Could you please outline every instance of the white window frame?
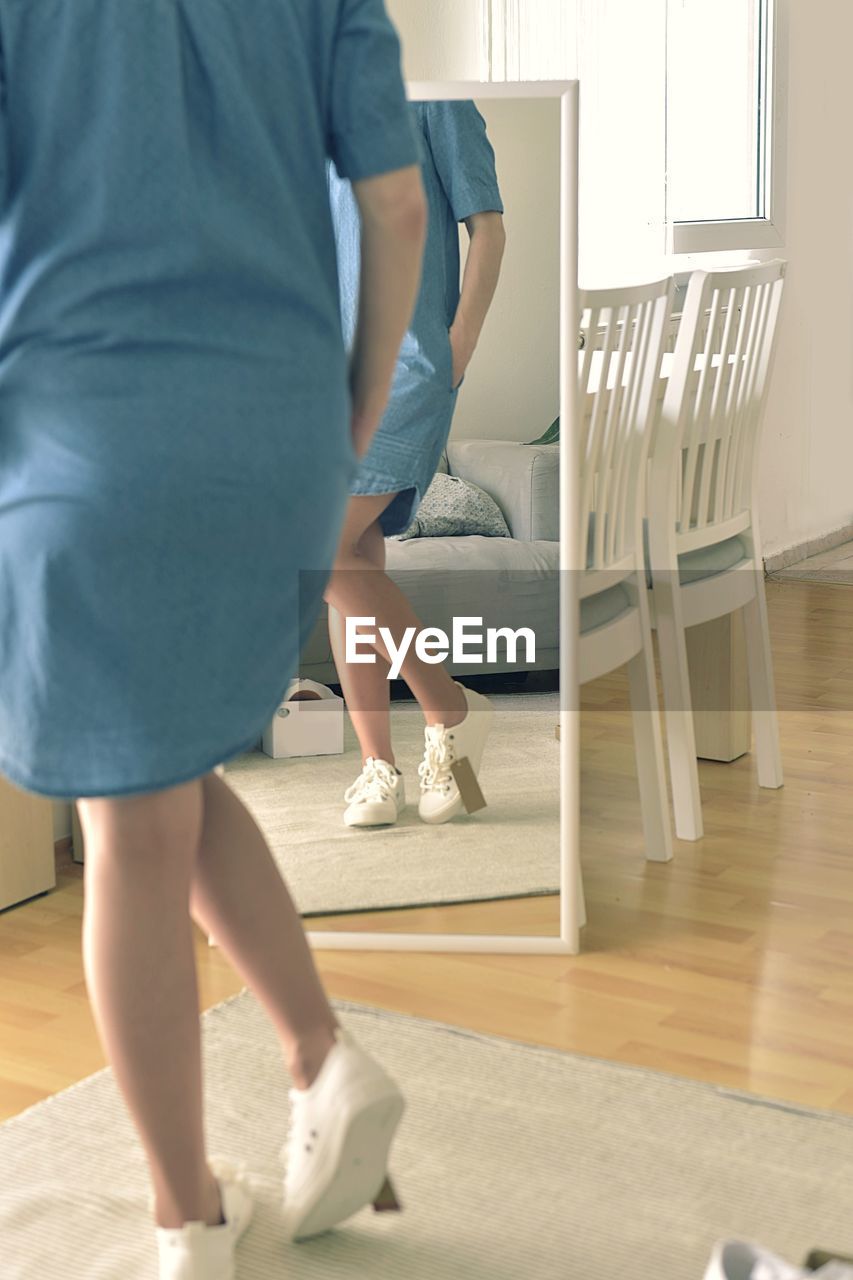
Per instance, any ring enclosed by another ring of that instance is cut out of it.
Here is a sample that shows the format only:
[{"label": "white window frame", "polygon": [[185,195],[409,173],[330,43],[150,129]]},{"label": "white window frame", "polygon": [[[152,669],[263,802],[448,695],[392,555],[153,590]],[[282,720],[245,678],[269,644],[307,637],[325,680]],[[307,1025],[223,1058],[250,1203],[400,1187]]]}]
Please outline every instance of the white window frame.
[{"label": "white window frame", "polygon": [[700,221],[672,221],[667,211],[667,252],[676,255],[721,251],[750,250],[781,247],[785,242],[787,168],[788,24],[788,0],[768,0],[768,64],[765,69],[764,101],[770,103],[763,141],[763,152],[766,210],[765,216],[756,218]]},{"label": "white window frame", "polygon": [[[763,144],[765,164],[765,216],[760,218],[673,222],[668,211],[665,154],[665,85],[660,92],[661,138],[649,152],[660,151],[660,202],[646,211],[646,256],[656,240],[661,258],[669,263],[706,253],[776,249],[785,243],[786,225],[788,59],[789,0],[770,0],[769,63],[766,69],[768,99],[771,104]],[[480,75],[486,81],[580,77],[581,111],[584,99],[584,74],[578,63],[576,20],[578,0],[480,0],[483,38]],[[662,50],[664,68],[668,50]]]}]

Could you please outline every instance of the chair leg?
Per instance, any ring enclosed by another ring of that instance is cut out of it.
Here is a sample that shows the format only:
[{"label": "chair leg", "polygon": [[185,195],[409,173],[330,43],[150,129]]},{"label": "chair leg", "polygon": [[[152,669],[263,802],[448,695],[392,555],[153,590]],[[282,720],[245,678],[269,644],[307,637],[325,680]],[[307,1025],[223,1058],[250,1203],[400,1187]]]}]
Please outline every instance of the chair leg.
[{"label": "chair leg", "polygon": [[702,838],[704,834],[695,735],[685,637],[679,604],[671,584],[659,585],[656,581],[654,589],[655,612],[664,696],[666,729],[676,835],[681,839],[694,841]]},{"label": "chair leg", "polygon": [[783,776],[772,660],[764,583],[759,575],[755,597],[743,608],[750,696],[759,786],[767,788],[780,788],[783,784]]},{"label": "chair leg", "polygon": [[647,646],[628,663],[629,682],[636,757],[647,858],[656,861],[670,861],[673,855],[672,839],[661,728],[654,671],[649,642]]}]

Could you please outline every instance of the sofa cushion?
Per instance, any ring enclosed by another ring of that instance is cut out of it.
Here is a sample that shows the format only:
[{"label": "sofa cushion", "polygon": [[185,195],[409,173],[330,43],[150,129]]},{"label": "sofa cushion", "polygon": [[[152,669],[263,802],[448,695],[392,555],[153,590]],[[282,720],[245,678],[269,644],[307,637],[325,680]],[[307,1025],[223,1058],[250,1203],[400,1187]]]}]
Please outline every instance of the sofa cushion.
[{"label": "sofa cushion", "polygon": [[434,477],[418,508],[415,518],[409,527],[397,537],[401,540],[422,537],[436,538],[441,537],[478,535],[488,537],[507,538],[511,536],[506,520],[494,499],[478,486],[455,476],[438,472]]},{"label": "sofa cushion", "polygon": [[512,537],[526,541],[559,540],[559,493],[560,445],[529,446],[518,442],[477,439],[451,440],[447,450],[451,473],[478,485],[491,495],[498,504],[508,523]]}]

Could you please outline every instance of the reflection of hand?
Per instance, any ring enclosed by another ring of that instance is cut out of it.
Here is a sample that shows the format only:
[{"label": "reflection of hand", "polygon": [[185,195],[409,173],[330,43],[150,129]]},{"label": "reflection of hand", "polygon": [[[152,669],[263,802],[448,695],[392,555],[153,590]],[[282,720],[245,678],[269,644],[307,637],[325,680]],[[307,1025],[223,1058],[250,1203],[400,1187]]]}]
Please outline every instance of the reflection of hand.
[{"label": "reflection of hand", "polygon": [[457,325],[450,327],[449,335],[452,355],[452,376],[451,385],[453,390],[457,389],[461,383],[471,359],[473,352],[466,343]]}]

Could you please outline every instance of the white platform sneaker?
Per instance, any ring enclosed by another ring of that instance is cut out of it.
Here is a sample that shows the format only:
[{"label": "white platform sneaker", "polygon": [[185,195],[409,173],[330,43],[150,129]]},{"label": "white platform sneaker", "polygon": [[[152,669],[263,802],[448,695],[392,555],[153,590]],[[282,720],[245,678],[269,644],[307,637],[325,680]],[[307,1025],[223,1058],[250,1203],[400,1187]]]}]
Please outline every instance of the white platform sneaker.
[{"label": "white platform sneaker", "polygon": [[296,1241],[320,1234],[372,1203],[376,1211],[400,1209],[387,1174],[388,1153],[406,1104],[397,1085],[371,1057],[357,1045],[347,1030],[337,1027],[334,1047],[330,1050],[316,1079],[307,1091],[292,1089],[289,1095],[292,1108],[289,1135],[281,1154],[286,1166],[284,1189],[284,1216],[287,1239]]},{"label": "white platform sneaker", "polygon": [[349,826],[394,825],[405,806],[405,792],[403,776],[394,766],[384,760],[368,757],[358,778],[343,794],[348,806],[344,814],[344,823]]},{"label": "white platform sneaker", "polygon": [[463,797],[452,773],[452,765],[467,757],[475,778],[479,770],[487,737],[492,724],[493,712],[491,704],[485,696],[460,685],[464,693],[468,706],[468,713],[460,723],[449,728],[439,725],[425,727],[425,756],[418,768],[420,784],[419,815],[424,822],[436,824],[446,822],[464,809]]},{"label": "white platform sneaker", "polygon": [[186,1223],[180,1228],[155,1228],[159,1258],[159,1280],[235,1280],[235,1250],[237,1242],[248,1226],[252,1216],[253,1204],[246,1185],[246,1176],[238,1169],[222,1160],[210,1161],[220,1189],[224,1223],[211,1227],[200,1221]]},{"label": "white platform sneaker", "polygon": [[853,1280],[853,1267],[840,1261],[830,1261],[815,1271],[793,1266],[780,1257],[757,1245],[740,1240],[726,1240],[716,1243],[705,1274],[705,1280]]}]

